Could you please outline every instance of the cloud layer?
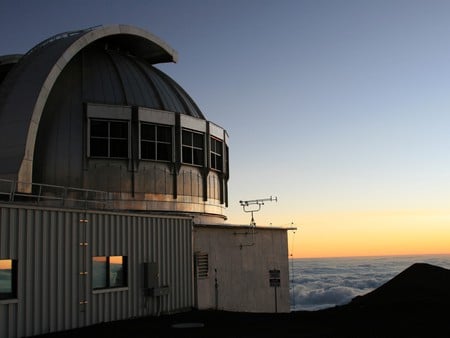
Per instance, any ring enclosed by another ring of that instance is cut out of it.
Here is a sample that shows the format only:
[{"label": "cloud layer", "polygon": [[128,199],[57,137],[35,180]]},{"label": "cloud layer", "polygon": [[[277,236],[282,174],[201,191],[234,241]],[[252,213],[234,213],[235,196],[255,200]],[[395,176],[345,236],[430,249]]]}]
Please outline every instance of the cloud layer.
[{"label": "cloud layer", "polygon": [[306,259],[295,259],[290,261],[291,309],[311,311],[327,308],[348,303],[356,296],[365,294],[380,286],[414,263],[419,262],[424,262],[450,269],[450,255],[442,255],[440,256],[408,256],[361,258]]}]

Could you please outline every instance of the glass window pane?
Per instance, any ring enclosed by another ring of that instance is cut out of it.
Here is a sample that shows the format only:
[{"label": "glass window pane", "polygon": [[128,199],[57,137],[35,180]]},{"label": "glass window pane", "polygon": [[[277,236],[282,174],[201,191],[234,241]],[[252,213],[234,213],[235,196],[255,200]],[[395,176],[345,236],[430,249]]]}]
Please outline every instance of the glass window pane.
[{"label": "glass window pane", "polygon": [[93,261],[92,274],[93,275],[92,284],[94,289],[99,288],[106,288],[107,286],[107,258],[105,257],[93,257]]},{"label": "glass window pane", "polygon": [[187,131],[183,130],[182,135],[182,143],[183,145],[187,145],[192,146],[192,133]]},{"label": "glass window pane", "polygon": [[215,152],[220,155],[222,155],[223,151],[223,146],[221,141],[216,141],[216,148]]},{"label": "glass window pane", "polygon": [[111,121],[110,124],[110,137],[115,138],[128,138],[128,123],[126,122],[115,122]]},{"label": "glass window pane", "polygon": [[108,140],[106,139],[101,139],[91,138],[90,143],[90,156],[107,157],[108,157]]},{"label": "glass window pane", "polygon": [[160,142],[157,146],[157,150],[158,158],[156,159],[163,161],[171,161],[172,159],[172,148],[171,144],[161,143]]},{"label": "glass window pane", "polygon": [[193,164],[199,165],[203,165],[203,150],[195,149],[194,148],[193,153],[194,157]]},{"label": "glass window pane", "polygon": [[124,260],[122,256],[111,256],[110,259],[110,264],[109,285],[111,287],[116,287],[125,286],[125,271]]},{"label": "glass window pane", "polygon": [[112,139],[110,142],[110,157],[121,158],[128,158],[128,140],[122,140]]},{"label": "glass window pane", "polygon": [[203,150],[204,145],[203,138],[203,134],[194,133],[193,136],[194,140],[193,143],[194,147],[202,148]]},{"label": "glass window pane", "polygon": [[183,147],[182,150],[182,162],[190,164],[194,163],[192,161],[192,149],[189,147]]},{"label": "glass window pane", "polygon": [[91,136],[102,137],[108,137],[108,122],[106,121],[95,120],[91,120],[90,128],[91,132]]},{"label": "glass window pane", "polygon": [[155,128],[155,126],[154,125],[146,124],[141,124],[141,139],[144,140],[154,141],[156,137]]},{"label": "glass window pane", "polygon": [[141,158],[146,159],[150,159],[154,160],[156,159],[155,142],[151,142],[143,141],[141,143]]},{"label": "glass window pane", "polygon": [[165,127],[159,126],[157,130],[158,132],[158,141],[171,143],[172,139],[171,127]]},{"label": "glass window pane", "polygon": [[7,259],[9,260],[0,260],[0,299],[9,298],[9,296],[12,296],[13,290],[13,277],[12,260]]},{"label": "glass window pane", "polygon": [[219,156],[218,158],[217,156],[215,169],[220,170],[222,170],[223,165],[222,161],[222,157]]}]

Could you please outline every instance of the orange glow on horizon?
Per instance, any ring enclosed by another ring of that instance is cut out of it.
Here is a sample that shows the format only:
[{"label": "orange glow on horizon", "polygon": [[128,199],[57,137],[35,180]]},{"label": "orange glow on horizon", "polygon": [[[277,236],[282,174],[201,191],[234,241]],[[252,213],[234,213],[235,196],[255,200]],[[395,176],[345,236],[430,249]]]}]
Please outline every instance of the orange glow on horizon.
[{"label": "orange glow on horizon", "polygon": [[312,258],[370,256],[405,255],[450,254],[450,212],[446,210],[381,210],[377,211],[331,212],[313,213],[302,215],[302,225],[297,227],[296,231],[288,231],[289,251],[289,258]]}]

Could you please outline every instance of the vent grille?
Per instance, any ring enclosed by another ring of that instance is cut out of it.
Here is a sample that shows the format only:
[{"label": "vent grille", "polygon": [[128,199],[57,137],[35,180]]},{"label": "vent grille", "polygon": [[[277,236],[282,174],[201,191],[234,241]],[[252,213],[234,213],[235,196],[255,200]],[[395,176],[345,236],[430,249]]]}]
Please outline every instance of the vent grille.
[{"label": "vent grille", "polygon": [[209,261],[208,254],[206,253],[198,252],[195,254],[196,270],[196,277],[199,278],[208,278],[209,274]]}]

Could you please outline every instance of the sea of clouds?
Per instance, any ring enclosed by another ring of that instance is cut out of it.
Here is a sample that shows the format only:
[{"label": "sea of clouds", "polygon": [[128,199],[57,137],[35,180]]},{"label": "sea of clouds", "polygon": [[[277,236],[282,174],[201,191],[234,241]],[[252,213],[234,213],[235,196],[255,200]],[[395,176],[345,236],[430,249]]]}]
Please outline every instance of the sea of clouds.
[{"label": "sea of clouds", "polygon": [[430,256],[407,256],[373,257],[318,259],[290,259],[290,277],[291,311],[303,310],[308,311],[318,310],[348,303],[356,296],[365,294],[379,287],[416,262],[424,262],[450,269],[450,255],[438,255]]}]

